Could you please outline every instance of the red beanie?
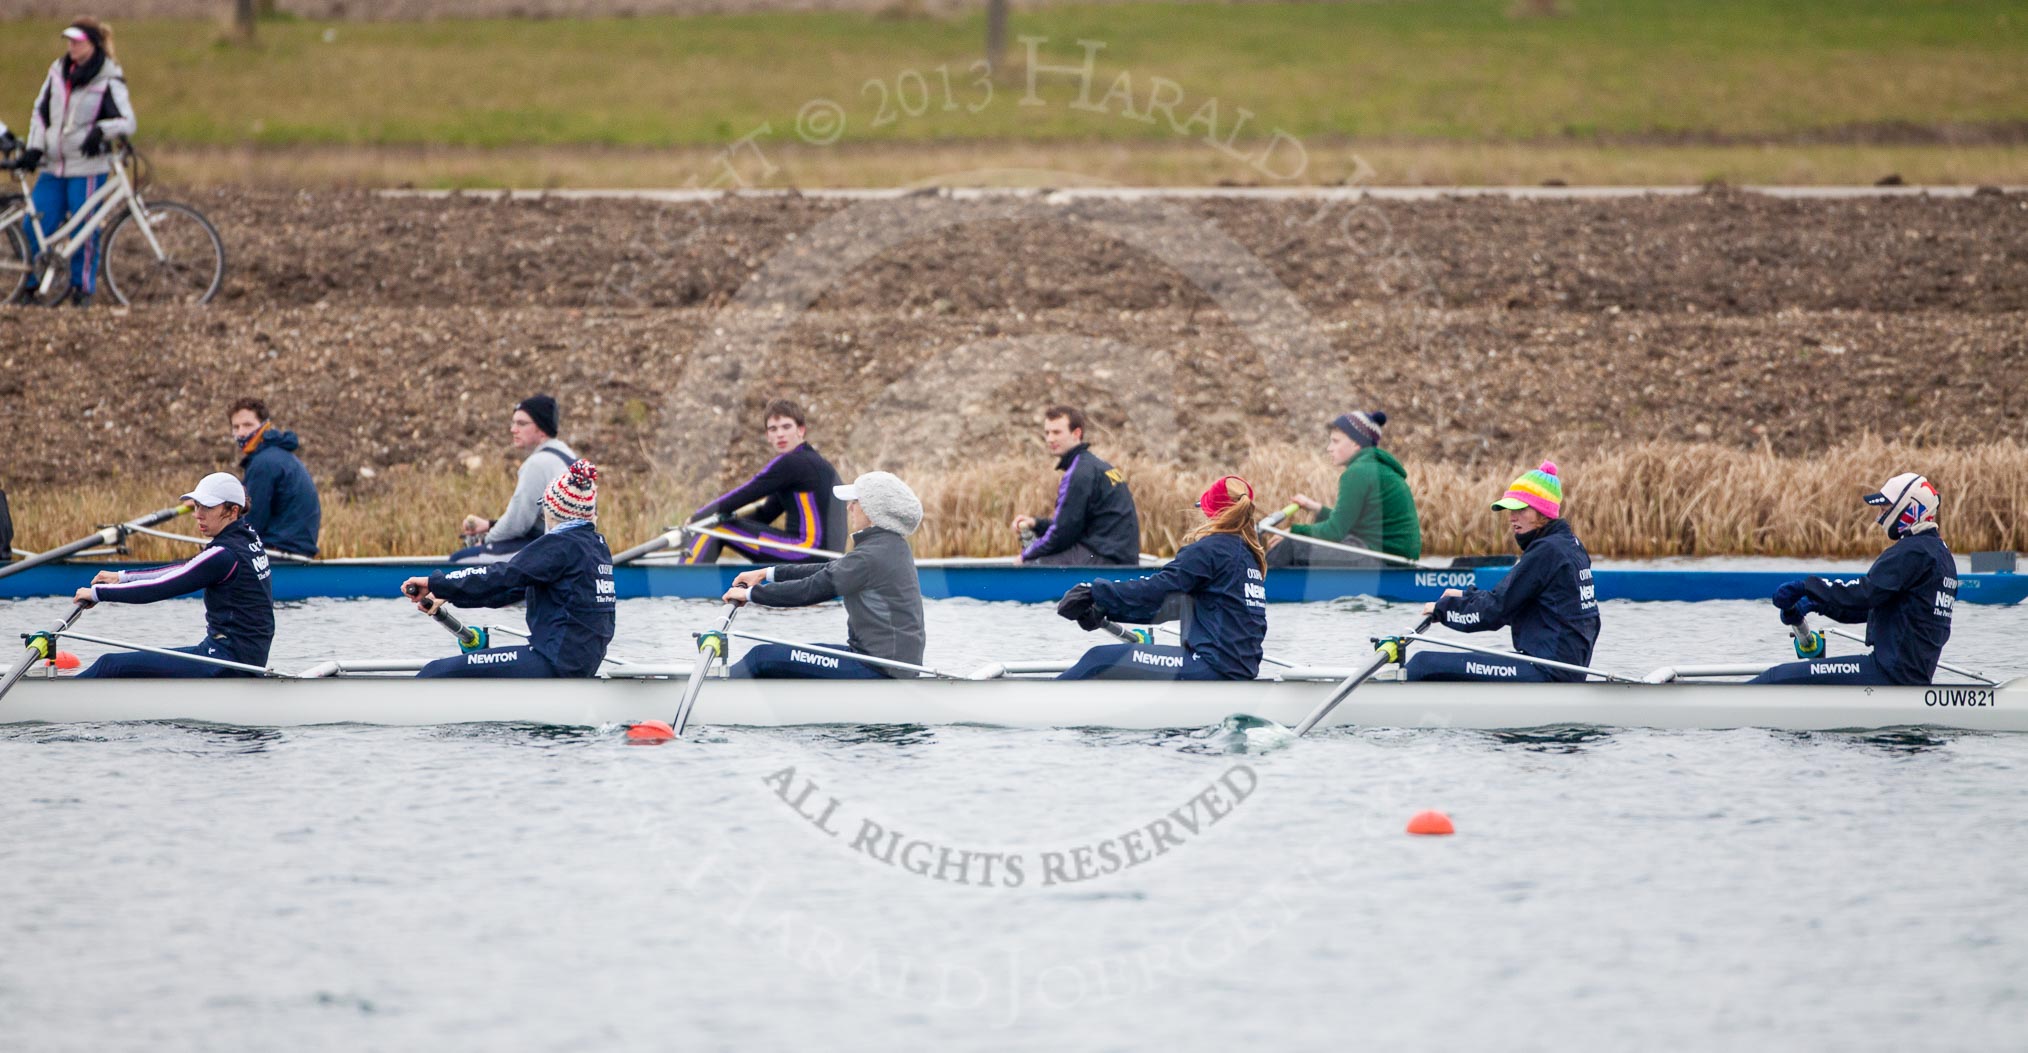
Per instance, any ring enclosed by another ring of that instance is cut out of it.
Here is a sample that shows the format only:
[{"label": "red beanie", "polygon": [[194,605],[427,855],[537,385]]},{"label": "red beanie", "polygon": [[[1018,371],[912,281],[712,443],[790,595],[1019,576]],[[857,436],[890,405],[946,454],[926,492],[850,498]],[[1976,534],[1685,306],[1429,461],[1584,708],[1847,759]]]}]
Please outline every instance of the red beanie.
[{"label": "red beanie", "polygon": [[1254,491],[1250,484],[1241,477],[1228,475],[1215,480],[1200,496],[1199,507],[1207,518],[1214,518],[1235,502],[1228,486],[1228,481],[1235,482],[1244,489],[1246,499],[1250,501],[1254,499]]}]

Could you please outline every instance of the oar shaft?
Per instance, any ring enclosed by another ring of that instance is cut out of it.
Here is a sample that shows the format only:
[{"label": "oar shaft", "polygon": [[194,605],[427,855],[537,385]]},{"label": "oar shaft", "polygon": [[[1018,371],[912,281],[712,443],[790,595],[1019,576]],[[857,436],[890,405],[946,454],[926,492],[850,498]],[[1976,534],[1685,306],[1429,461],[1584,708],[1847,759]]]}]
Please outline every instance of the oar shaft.
[{"label": "oar shaft", "polygon": [[147,653],[235,670],[266,677],[280,677],[285,675],[271,669],[172,649],[101,638],[67,631],[61,634],[72,639],[117,648]]},{"label": "oar shaft", "polygon": [[[32,643],[25,647],[25,655],[6,675],[4,682],[0,682],[0,698],[3,698],[16,682],[21,679],[36,661],[54,658],[53,649],[49,654]],[[57,636],[69,630],[87,608],[81,604],[75,606],[61,624],[46,637],[53,641]]]},{"label": "oar shaft", "polygon": [[812,644],[787,641],[744,632],[729,634],[751,641],[789,647],[824,655],[853,660],[872,665],[920,674],[924,674],[943,679],[968,679],[963,677],[925,666]]},{"label": "oar shaft", "polygon": [[1419,569],[1433,569],[1433,565],[1422,561],[1329,540],[1298,535],[1282,528],[1264,523],[1261,528],[1262,532],[1276,535],[1286,539],[1325,548],[1373,558],[1392,564]]},{"label": "oar shaft", "polygon": [[1467,644],[1452,640],[1424,635],[1419,632],[1403,637],[1406,639],[1494,657],[1521,661],[1548,668],[1597,676],[1606,680],[1627,683],[1641,683],[1638,679],[1591,667],[1560,662],[1519,653]]},{"label": "oar shaft", "polygon": [[63,559],[97,546],[118,544],[121,538],[139,528],[152,526],[188,512],[189,506],[179,505],[163,509],[121,524],[106,527],[86,537],[51,550],[30,556],[21,561],[0,566],[0,578]]},{"label": "oar shaft", "polygon": [[688,532],[724,541],[735,542],[774,550],[834,559],[842,559],[844,554],[836,551],[794,544],[761,537],[749,537],[714,528],[700,528],[693,525]]},{"label": "oar shaft", "polygon": [[[1381,667],[1397,655],[1384,647],[1377,649],[1369,662],[1340,684],[1326,701],[1314,710],[1295,730],[1296,737],[1302,737]],[[1434,616],[1426,615],[1410,633],[1405,635],[1402,639],[1413,639],[1432,624]]]},{"label": "oar shaft", "polygon": [[[1990,684],[1998,682],[1982,673],[1938,660],[1937,667]],[[1867,639],[1862,635],[1832,626],[1823,631],[1862,644],[1867,644]]]},{"label": "oar shaft", "polygon": [[731,625],[740,609],[740,605],[728,603],[725,617],[715,634],[700,634],[698,641],[700,659],[695,665],[686,683],[684,693],[671,726],[674,735],[679,737],[683,734],[705,680],[716,665],[726,660],[729,649],[727,638]]}]

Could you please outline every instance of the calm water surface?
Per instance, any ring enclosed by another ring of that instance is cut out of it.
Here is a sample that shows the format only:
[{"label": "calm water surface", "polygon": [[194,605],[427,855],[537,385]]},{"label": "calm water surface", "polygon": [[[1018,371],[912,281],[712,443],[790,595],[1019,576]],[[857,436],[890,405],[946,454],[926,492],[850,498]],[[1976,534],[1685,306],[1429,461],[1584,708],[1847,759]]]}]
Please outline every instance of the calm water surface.
[{"label": "calm water surface", "polygon": [[[2021,1049],[2028,1020],[2028,737],[1934,733],[1336,731],[1285,749],[1249,749],[1215,729],[1144,733],[963,728],[717,730],[677,747],[628,748],[615,732],[503,726],[234,730],[180,725],[0,726],[0,1048],[22,1050],[876,1048],[947,1046],[1624,1049],[1630,1046]],[[1677,661],[1779,660],[1788,644],[1765,604],[1607,604],[1599,664],[1630,673]],[[447,655],[449,638],[397,601],[313,601],[284,608],[275,659],[285,669],[340,655]],[[1070,658],[1093,641],[1043,608],[956,601],[932,605],[930,663],[956,670],[1007,658]],[[1304,661],[1340,665],[1371,636],[1413,623],[1410,607],[1347,601],[1272,608],[1270,650]],[[1960,607],[1950,658],[1995,674],[2028,675],[2028,609]],[[648,600],[623,603],[618,655],[671,658],[714,616],[712,604]],[[95,634],[169,644],[196,638],[196,603],[93,612]],[[811,640],[843,638],[835,608],[753,617],[754,631]],[[1459,835],[1431,840],[1402,834],[1408,816],[1430,806],[1450,812]],[[10,633],[54,620],[54,600],[0,603]]]}]

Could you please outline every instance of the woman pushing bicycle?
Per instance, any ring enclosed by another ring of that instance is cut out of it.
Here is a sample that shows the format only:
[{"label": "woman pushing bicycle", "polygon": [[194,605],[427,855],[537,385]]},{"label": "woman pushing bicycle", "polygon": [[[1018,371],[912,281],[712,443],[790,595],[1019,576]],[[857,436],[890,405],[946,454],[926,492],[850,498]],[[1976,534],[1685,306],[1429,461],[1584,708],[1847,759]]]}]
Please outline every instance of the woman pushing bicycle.
[{"label": "woman pushing bicycle", "polygon": [[[111,29],[96,18],[80,17],[62,31],[68,50],[52,64],[32,111],[22,167],[44,169],[34,185],[33,200],[41,222],[25,221],[31,253],[40,251],[42,236],[57,230],[106,181],[114,161],[113,140],[134,134],[137,126],[122,69],[114,59]],[[70,258],[71,303],[87,307],[96,293],[99,233],[94,233],[87,248]],[[32,274],[20,293],[31,292],[35,279]]]}]

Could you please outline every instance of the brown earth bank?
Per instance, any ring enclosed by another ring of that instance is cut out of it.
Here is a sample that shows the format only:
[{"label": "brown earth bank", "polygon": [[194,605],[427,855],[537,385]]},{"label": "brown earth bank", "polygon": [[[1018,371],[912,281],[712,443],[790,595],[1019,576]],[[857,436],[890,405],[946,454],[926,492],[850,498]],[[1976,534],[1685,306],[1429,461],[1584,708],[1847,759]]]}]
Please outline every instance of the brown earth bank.
[{"label": "brown earth bank", "polygon": [[[1052,474],[1035,438],[1038,408],[1062,399],[1089,407],[1101,448],[1174,486],[1276,450],[1316,446],[1328,416],[1354,406],[1389,411],[1388,445],[1414,467],[1489,486],[1547,456],[1582,465],[1653,440],[1759,457],[1757,472],[1827,475],[1857,493],[1890,457],[1853,458],[1849,443],[1872,434],[1915,459],[2028,438],[2028,201],[2016,196],[1784,202],[1736,192],[1604,202],[1456,200],[1335,206],[1219,201],[1182,206],[918,199],[853,205],[799,198],[730,199],[686,206],[620,201],[495,201],[229,191],[197,197],[224,232],[234,265],[226,297],[206,308],[0,310],[0,411],[12,448],[0,485],[44,496],[68,486],[109,493],[147,480],[174,494],[198,473],[230,465],[224,410],[243,393],[266,397],[333,499],[404,517],[433,490],[488,498],[508,477],[505,419],[515,400],[540,389],[561,397],[565,438],[606,467],[609,490],[644,526],[759,465],[758,407],[780,393],[811,404],[814,442],[849,471],[882,466],[1005,489],[1010,465],[1030,464],[1043,497]],[[1951,462],[1977,465],[1997,539],[2028,520],[2028,466],[2009,454]],[[1669,455],[1669,470],[1628,470],[1614,500],[1649,502],[1708,491],[1710,456]],[[1624,532],[1623,551],[1722,551],[1707,525],[1689,543],[1647,521]],[[1328,490],[1331,472],[1319,456],[1292,485]],[[999,511],[997,498],[958,495],[953,506]],[[1828,506],[1808,514],[1836,524],[1846,513]]]},{"label": "brown earth bank", "polygon": [[935,195],[863,204],[794,196],[734,197],[688,205],[619,200],[390,197],[363,191],[292,192],[223,188],[186,194],[220,226],[233,256],[226,303],[538,306],[718,306],[820,224],[846,245],[886,244],[905,228],[913,237],[840,277],[822,293],[825,308],[895,310],[946,304],[958,310],[1209,307],[1212,294],[1120,231],[1186,242],[1215,232],[1260,261],[1313,312],[1408,301],[1429,306],[1761,314],[1785,310],[2006,312],[2028,310],[2028,195],[1993,192],[1964,197],[1783,199],[1742,191],[1600,200],[1512,200],[1469,196],[1426,202],[1071,202],[961,201]]}]

